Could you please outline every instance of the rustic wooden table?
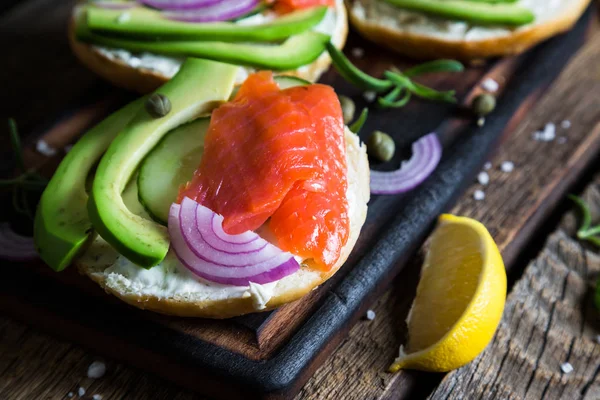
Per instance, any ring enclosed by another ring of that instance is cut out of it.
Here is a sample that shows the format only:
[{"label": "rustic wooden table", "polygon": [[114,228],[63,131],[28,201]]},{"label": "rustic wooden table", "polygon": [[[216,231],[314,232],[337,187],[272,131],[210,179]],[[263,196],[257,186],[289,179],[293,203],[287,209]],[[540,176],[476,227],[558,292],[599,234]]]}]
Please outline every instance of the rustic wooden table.
[{"label": "rustic wooden table", "polygon": [[[599,315],[591,305],[590,291],[600,270],[600,252],[571,239],[576,220],[563,196],[569,191],[585,190],[585,196],[594,206],[596,218],[600,218],[600,176],[593,173],[600,171],[600,33],[595,33],[550,88],[536,103],[523,108],[527,114],[516,126],[508,125],[503,141],[491,160],[490,183],[485,188],[474,183],[451,212],[479,219],[489,228],[505,257],[511,287],[504,317],[494,340],[484,353],[471,364],[445,376],[408,371],[393,375],[385,372],[406,335],[403,324],[416,284],[416,268],[407,268],[395,281],[390,290],[372,305],[377,318],[359,322],[329,359],[319,368],[298,395],[297,399],[512,398],[600,399],[600,346],[597,340]],[[78,388],[85,388],[87,400],[97,393],[104,399],[192,399],[198,396],[157,377],[106,359],[107,373],[102,379],[86,378],[89,363],[102,357],[78,346],[47,335],[21,323],[0,315],[0,399],[68,399],[71,392],[78,399]],[[35,12],[39,19],[18,31],[0,29],[0,43],[6,56],[1,71],[6,115],[17,116],[24,131],[33,129],[40,116],[59,113],[61,105],[73,100],[83,89],[94,91],[96,78],[73,62],[65,40],[64,28],[48,21],[65,20],[68,7],[57,7],[54,1],[28,0],[11,13]],[[545,143],[532,140],[532,133],[549,122],[556,123],[559,140]],[[38,72],[44,67],[66,70],[51,81]],[[39,37],[60,43],[50,53],[40,44]],[[510,173],[502,172],[498,166],[504,161],[512,161],[516,168]],[[9,157],[6,136],[2,135],[0,143],[3,159]],[[28,59],[15,62],[9,55],[18,48]],[[49,103],[44,96],[34,96],[40,90],[53,93],[57,101]],[[482,201],[473,200],[474,189],[484,189],[487,197]],[[568,374],[561,371],[561,363],[569,362],[575,370]],[[571,121],[571,128],[561,128],[560,121]]]}]

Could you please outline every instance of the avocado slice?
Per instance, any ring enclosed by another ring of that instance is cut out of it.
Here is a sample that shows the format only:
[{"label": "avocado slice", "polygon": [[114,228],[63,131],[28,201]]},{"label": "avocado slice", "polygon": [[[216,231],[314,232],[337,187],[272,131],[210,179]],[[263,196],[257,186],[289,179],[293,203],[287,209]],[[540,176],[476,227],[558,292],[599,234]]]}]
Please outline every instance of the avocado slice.
[{"label": "avocado slice", "polygon": [[386,2],[397,7],[409,10],[421,12],[432,15],[454,20],[460,20],[482,25],[491,25],[495,24],[502,25],[518,26],[530,23],[535,20],[535,16],[532,11],[524,7],[514,4],[492,4],[470,0],[383,0]]},{"label": "avocado slice", "polygon": [[94,227],[104,240],[131,261],[145,268],[149,268],[159,263],[165,256],[169,247],[169,236],[165,227],[151,220],[137,216],[128,209],[122,198],[122,193],[141,161],[155,146],[167,132],[210,111],[220,103],[228,99],[233,89],[238,67],[200,59],[188,58],[174,77],[155,92],[164,95],[170,100],[173,109],[163,118],[153,118],[145,109],[141,109],[113,141],[99,163],[93,183],[91,195],[88,202],[88,213]]},{"label": "avocado slice", "polygon": [[103,32],[130,38],[134,37],[140,40],[194,40],[249,42],[268,42],[280,40],[303,32],[317,25],[324,17],[327,11],[327,6],[320,6],[293,12],[277,18],[272,21],[258,25],[245,25],[229,22],[207,23],[193,23],[168,20],[157,11],[144,8],[136,8],[129,10],[113,10],[94,7],[88,7],[84,10],[87,14],[86,22],[90,30],[97,32]]},{"label": "avocado slice", "polygon": [[54,270],[61,271],[65,269],[80,252],[82,248],[88,241],[92,233],[92,224],[89,220],[86,207],[88,198],[86,191],[86,181],[90,171],[98,161],[109,146],[111,142],[132,118],[138,110],[142,108],[145,98],[141,98],[125,106],[108,117],[82,136],[62,161],[43,193],[37,209],[34,225],[34,241],[41,258]]},{"label": "avocado slice", "polygon": [[91,32],[85,25],[80,23],[77,27],[76,34],[78,39],[84,42],[137,52],[149,52],[157,54],[194,57],[214,60],[234,64],[251,66],[263,69],[282,70],[294,69],[300,66],[309,64],[319,57],[325,50],[326,44],[329,40],[329,36],[321,33],[309,31],[291,37],[281,44],[256,44],[207,41],[180,41],[158,42],[125,39],[101,35]]}]

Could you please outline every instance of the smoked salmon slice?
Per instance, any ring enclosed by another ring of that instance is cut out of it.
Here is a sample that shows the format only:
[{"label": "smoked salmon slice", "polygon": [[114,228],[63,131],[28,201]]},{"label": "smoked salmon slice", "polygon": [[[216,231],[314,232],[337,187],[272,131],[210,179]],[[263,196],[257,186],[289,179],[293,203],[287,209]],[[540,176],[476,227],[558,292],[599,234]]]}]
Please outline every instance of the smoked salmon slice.
[{"label": "smoked salmon slice", "polygon": [[213,111],[205,142],[203,158],[191,181],[181,189],[178,200],[189,197],[223,216],[223,228],[227,233],[234,234],[256,229],[267,223],[279,247],[303,258],[319,269],[328,270],[336,263],[348,238],[349,229],[346,153],[342,113],[338,98],[332,88],[318,84],[280,90],[268,71],[251,74],[240,88],[234,99]]}]

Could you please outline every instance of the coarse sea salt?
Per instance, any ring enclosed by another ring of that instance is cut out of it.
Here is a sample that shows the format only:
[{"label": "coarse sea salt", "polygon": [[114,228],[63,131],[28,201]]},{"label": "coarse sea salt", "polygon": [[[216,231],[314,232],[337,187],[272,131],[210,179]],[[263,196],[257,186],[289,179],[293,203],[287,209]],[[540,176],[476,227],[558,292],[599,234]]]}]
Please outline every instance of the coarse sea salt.
[{"label": "coarse sea salt", "polygon": [[92,397],[93,400],[102,400],[102,396],[98,394],[94,394]]},{"label": "coarse sea salt", "polygon": [[499,84],[494,79],[490,78],[486,78],[482,83],[481,85],[486,91],[494,93],[495,92],[499,89]]},{"label": "coarse sea salt", "polygon": [[514,163],[510,161],[506,161],[502,163],[500,167],[501,171],[508,173],[512,172],[514,169]]},{"label": "coarse sea salt", "polygon": [[372,310],[368,310],[366,314],[366,319],[370,321],[374,320],[376,316],[376,313]]},{"label": "coarse sea salt", "polygon": [[481,190],[475,190],[475,192],[473,194],[473,198],[477,201],[481,201],[485,199],[485,192]]},{"label": "coarse sea salt", "polygon": [[87,377],[97,379],[103,377],[106,371],[106,365],[102,362],[98,361],[94,361],[88,368],[87,373]]},{"label": "coarse sea salt", "polygon": [[36,150],[40,153],[44,155],[50,157],[56,154],[56,149],[48,145],[48,143],[41,139],[37,141],[36,146]]},{"label": "coarse sea salt", "polygon": [[561,123],[561,127],[564,129],[569,129],[571,126],[571,122],[568,120],[563,120]]},{"label": "coarse sea salt", "polygon": [[78,392],[78,394],[80,397],[85,395],[86,391],[83,387],[79,387]]},{"label": "coarse sea salt", "polygon": [[492,168],[492,163],[490,162],[486,162],[483,167],[484,167],[485,170],[488,170]]},{"label": "coarse sea salt", "polygon": [[564,362],[566,363],[562,363],[560,367],[563,373],[567,374],[571,373],[574,369],[572,365],[568,362]]},{"label": "coarse sea salt", "polygon": [[540,141],[548,142],[553,141],[556,137],[556,127],[554,123],[550,123],[546,124],[543,130],[535,132],[533,136],[535,140]]},{"label": "coarse sea salt", "polygon": [[74,397],[74,393],[73,392],[69,392],[67,395],[68,398],[70,398]]},{"label": "coarse sea salt", "polygon": [[356,58],[362,58],[364,55],[364,49],[358,47],[351,49],[351,54]]},{"label": "coarse sea salt", "polygon": [[480,184],[485,186],[486,185],[489,183],[490,179],[489,175],[487,172],[483,171],[478,174],[477,179]]}]

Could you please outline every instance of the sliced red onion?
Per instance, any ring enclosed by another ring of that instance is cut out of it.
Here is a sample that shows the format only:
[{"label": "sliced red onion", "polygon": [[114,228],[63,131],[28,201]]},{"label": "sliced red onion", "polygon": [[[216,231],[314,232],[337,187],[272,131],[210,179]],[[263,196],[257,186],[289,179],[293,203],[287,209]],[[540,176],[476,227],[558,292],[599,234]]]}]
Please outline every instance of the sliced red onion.
[{"label": "sliced red onion", "polygon": [[33,237],[27,237],[19,235],[11,229],[8,223],[0,223],[0,258],[16,261],[24,261],[39,258],[35,247]]},{"label": "sliced red onion", "polygon": [[413,143],[412,148],[412,157],[397,170],[388,172],[376,171],[371,170],[370,183],[370,191],[374,194],[396,194],[410,191],[422,183],[436,168],[442,156],[442,147],[436,134],[431,132]]},{"label": "sliced red onion", "polygon": [[163,10],[192,10],[215,5],[223,2],[223,0],[138,0],[139,2],[151,7]]},{"label": "sliced red onion", "polygon": [[240,17],[247,14],[259,5],[260,0],[222,0],[216,4],[200,8],[195,10],[179,11],[166,11],[161,14],[169,19],[178,21],[200,23],[225,21]]},{"label": "sliced red onion", "polygon": [[183,265],[196,275],[208,281],[235,286],[248,286],[250,282],[261,284],[277,281],[299,270],[299,264],[291,254],[283,251],[251,231],[236,235],[228,235],[222,228],[223,217],[215,213],[209,209],[186,197],[180,205],[172,204],[170,211],[168,225],[172,248]]},{"label": "sliced red onion", "polygon": [[106,0],[97,0],[90,3],[101,8],[110,9],[114,9],[116,10],[133,8],[134,7],[138,5],[135,1],[121,2],[117,2]]}]

